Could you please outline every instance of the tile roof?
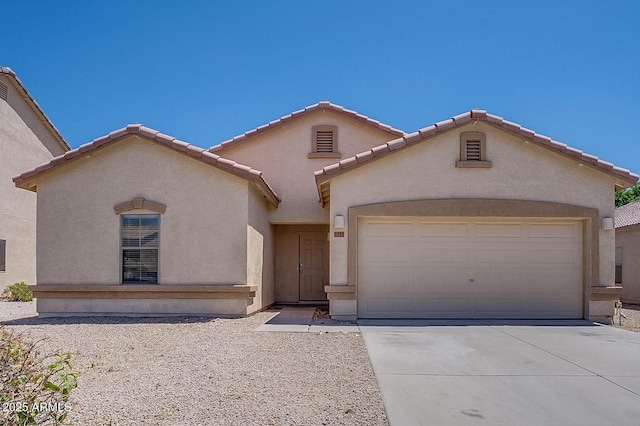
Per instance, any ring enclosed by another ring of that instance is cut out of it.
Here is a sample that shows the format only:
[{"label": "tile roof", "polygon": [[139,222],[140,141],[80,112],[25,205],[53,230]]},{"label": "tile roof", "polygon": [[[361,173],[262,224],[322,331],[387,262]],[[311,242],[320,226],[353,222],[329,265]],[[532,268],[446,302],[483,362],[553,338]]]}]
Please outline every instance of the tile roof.
[{"label": "tile roof", "polygon": [[297,119],[314,111],[321,110],[329,110],[337,112],[387,132],[396,137],[406,134],[401,130],[397,129],[361,114],[324,100],[317,103],[279,118],[264,125],[260,126],[210,148],[209,151],[214,152],[230,147],[246,140],[256,135],[271,129],[276,128],[292,120]]},{"label": "tile roof", "polygon": [[619,228],[633,225],[640,224],[640,201],[636,201],[617,208],[616,207],[615,214],[615,228]]},{"label": "tile roof", "polygon": [[[567,156],[587,165],[603,171],[620,179],[631,187],[638,179],[638,175],[588,154],[526,128],[480,109],[475,109],[432,125],[373,148],[325,167],[315,172],[315,176],[321,199],[324,203],[321,186],[334,177],[350,170],[371,162],[418,143],[436,136],[442,133],[473,121],[480,121],[522,137],[534,143]],[[326,194],[328,189],[323,188]]]},{"label": "tile roof", "polygon": [[127,135],[137,135],[212,166],[246,179],[254,184],[270,202],[277,206],[281,200],[263,177],[262,172],[217,155],[168,135],[163,134],[158,131],[139,124],[131,124],[123,128],[114,131],[57,157],[46,163],[13,178],[15,185],[20,188],[33,190],[35,186],[34,179],[46,172],[61,165],[82,157],[91,152],[119,141]]},{"label": "tile roof", "polygon": [[28,91],[16,74],[11,68],[0,66],[0,74],[8,76],[15,84],[25,100],[40,119],[44,126],[53,134],[55,138],[65,151],[69,151],[70,147],[59,131],[51,121]]}]

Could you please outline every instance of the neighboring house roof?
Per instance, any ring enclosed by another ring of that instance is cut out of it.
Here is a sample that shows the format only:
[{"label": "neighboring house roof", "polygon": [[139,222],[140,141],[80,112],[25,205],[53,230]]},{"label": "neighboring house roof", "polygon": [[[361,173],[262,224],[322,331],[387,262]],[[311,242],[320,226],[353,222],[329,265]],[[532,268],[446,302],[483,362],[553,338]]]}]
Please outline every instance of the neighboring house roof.
[{"label": "neighboring house roof", "polygon": [[329,180],[334,177],[421,142],[431,139],[445,132],[475,121],[483,122],[494,127],[525,138],[533,143],[554,151],[592,167],[605,172],[619,179],[621,183],[620,187],[631,186],[638,181],[638,175],[596,157],[523,127],[519,124],[508,121],[499,116],[488,113],[484,110],[475,109],[432,125],[373,148],[325,167],[315,172],[315,177],[321,202],[325,204],[329,196]]},{"label": "neighboring house roof", "polygon": [[209,151],[214,152],[233,146],[263,132],[276,128],[292,120],[298,119],[318,110],[331,110],[379,129],[387,132],[394,137],[398,137],[406,134],[401,130],[399,130],[371,118],[325,100],[324,100],[300,110],[291,113],[264,125],[260,126],[210,148]]},{"label": "neighboring house roof", "polygon": [[94,151],[116,143],[124,137],[130,135],[137,135],[212,166],[243,178],[254,184],[261,193],[274,205],[278,206],[280,199],[263,177],[262,172],[209,152],[193,145],[139,124],[131,124],[123,128],[116,130],[55,158],[48,162],[13,178],[16,187],[35,191],[37,178],[44,173],[80,158],[84,157]]},{"label": "neighboring house roof", "polygon": [[615,229],[633,225],[640,224],[640,201],[636,201],[616,208],[615,213]]},{"label": "neighboring house roof", "polygon": [[40,107],[39,105],[31,95],[12,69],[8,67],[4,67],[0,66],[0,74],[8,76],[12,80],[24,99],[38,117],[45,127],[52,133],[54,137],[66,152],[71,148],[58,130]]}]

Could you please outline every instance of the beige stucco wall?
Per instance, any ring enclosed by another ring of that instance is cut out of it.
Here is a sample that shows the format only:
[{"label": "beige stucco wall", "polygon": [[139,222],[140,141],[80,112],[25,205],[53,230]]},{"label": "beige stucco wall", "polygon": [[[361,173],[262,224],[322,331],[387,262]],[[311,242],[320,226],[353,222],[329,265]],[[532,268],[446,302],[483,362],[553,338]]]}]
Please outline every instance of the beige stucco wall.
[{"label": "beige stucco wall", "polygon": [[136,136],[129,136],[123,141],[102,149],[42,176],[38,182],[37,255],[38,284],[117,284],[121,283],[120,268],[120,221],[113,209],[114,205],[139,197],[166,205],[166,212],[160,216],[159,284],[247,284],[247,229],[249,185],[247,181]]},{"label": "beige stucco wall", "polygon": [[274,209],[255,191],[249,191],[248,206],[247,242],[247,284],[259,286],[252,305],[248,306],[248,314],[275,303],[275,244],[273,227],[268,220],[269,211]]},{"label": "beige stucco wall", "polygon": [[640,303],[640,225],[634,225],[616,229],[615,234],[615,247],[623,247],[622,278],[622,287],[621,300],[624,302],[631,302]]},{"label": "beige stucco wall", "polygon": [[[331,182],[330,218],[340,214],[347,218],[348,207],[376,203],[410,200],[462,198],[515,199],[556,202],[594,208],[599,211],[601,217],[614,217],[614,201],[613,178],[603,173],[579,165],[574,161],[482,123],[476,123],[458,128],[425,142],[398,152],[334,178]],[[493,167],[488,169],[455,168],[455,163],[460,154],[459,134],[466,131],[483,131],[487,137],[487,159],[493,162]],[[615,240],[613,231],[599,231],[599,282],[589,285],[614,285],[614,252]],[[348,238],[336,238],[331,236],[331,285],[345,285],[348,279]]]},{"label": "beige stucco wall", "polygon": [[338,149],[344,159],[395,138],[391,134],[329,110],[318,110],[305,116],[225,149],[215,153],[250,166],[263,172],[265,177],[282,200],[278,209],[271,212],[269,218],[272,223],[328,223],[328,211],[320,206],[313,172],[338,161],[342,158],[322,158],[312,159],[306,158],[312,149],[312,127],[318,125],[332,125],[338,127]]},{"label": "beige stucco wall", "polygon": [[35,115],[27,103],[19,94],[11,79],[0,75],[0,81],[8,86],[8,101],[0,100],[0,239],[6,239],[6,272],[0,272],[0,291],[6,286],[19,281],[23,281],[34,285],[36,278],[35,261],[36,245],[35,240],[36,194],[16,188],[11,178],[48,161],[54,156],[64,153],[63,149]]}]

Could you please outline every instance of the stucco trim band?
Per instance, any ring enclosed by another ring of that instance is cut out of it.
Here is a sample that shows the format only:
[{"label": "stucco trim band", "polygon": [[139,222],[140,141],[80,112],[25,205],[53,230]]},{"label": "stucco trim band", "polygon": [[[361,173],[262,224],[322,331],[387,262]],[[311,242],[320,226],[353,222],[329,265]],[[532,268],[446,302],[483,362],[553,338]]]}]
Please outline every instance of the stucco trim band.
[{"label": "stucco trim band", "polygon": [[356,300],[356,287],[349,285],[328,285],[323,288],[327,295],[328,300]]},{"label": "stucco trim band", "polygon": [[623,287],[619,286],[611,286],[609,287],[591,287],[591,293],[590,300],[595,301],[616,301],[620,300],[620,295],[622,291]]},{"label": "stucco trim band", "polygon": [[118,215],[124,212],[139,209],[141,209],[155,212],[159,214],[163,214],[166,210],[166,205],[156,202],[146,200],[143,198],[134,198],[133,200],[120,203],[114,206],[114,211],[116,215]]},{"label": "stucco trim band", "polygon": [[62,285],[41,284],[28,287],[33,291],[35,297],[41,299],[250,299],[254,298],[258,288],[251,285],[121,285]]},{"label": "stucco trim band", "polygon": [[589,303],[594,288],[600,289],[605,287],[598,287],[599,277],[599,240],[600,222],[598,209],[566,204],[540,201],[497,199],[426,199],[372,204],[349,207],[348,212],[348,285],[357,289],[357,276],[358,218],[363,217],[467,217],[494,218],[516,218],[565,219],[580,220],[584,221],[583,279],[584,301],[583,300],[585,318],[589,317]]}]

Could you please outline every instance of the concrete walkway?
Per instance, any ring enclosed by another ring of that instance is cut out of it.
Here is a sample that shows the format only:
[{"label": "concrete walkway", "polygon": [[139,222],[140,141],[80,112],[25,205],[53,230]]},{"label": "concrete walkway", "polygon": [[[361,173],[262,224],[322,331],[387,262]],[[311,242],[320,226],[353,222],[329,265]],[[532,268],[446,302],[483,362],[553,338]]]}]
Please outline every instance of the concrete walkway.
[{"label": "concrete walkway", "polygon": [[312,320],[317,307],[309,306],[284,306],[280,311],[275,313],[275,315],[264,324],[258,327],[255,331],[266,332],[360,332],[359,328],[357,324],[345,323],[327,319],[325,324],[314,324]]},{"label": "concrete walkway", "polygon": [[501,322],[481,321],[364,321],[359,322],[378,382],[391,426],[426,425],[640,425],[640,334],[582,321],[557,321],[549,322],[523,321]]}]

